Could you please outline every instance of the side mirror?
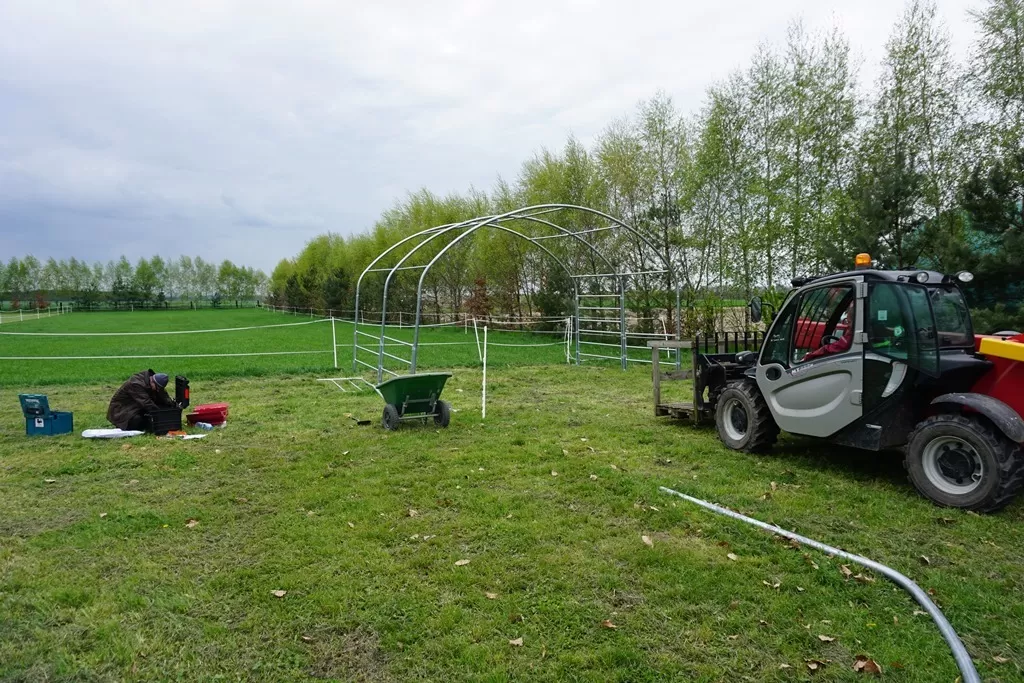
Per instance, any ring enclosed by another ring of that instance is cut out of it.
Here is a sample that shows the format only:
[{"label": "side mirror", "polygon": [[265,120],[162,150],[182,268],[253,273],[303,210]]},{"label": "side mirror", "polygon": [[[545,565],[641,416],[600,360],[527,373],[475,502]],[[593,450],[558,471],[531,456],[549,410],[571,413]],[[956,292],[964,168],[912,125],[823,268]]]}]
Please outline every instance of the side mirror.
[{"label": "side mirror", "polygon": [[762,301],[760,297],[756,296],[750,300],[748,306],[750,310],[751,321],[754,323],[759,323],[762,319]]}]

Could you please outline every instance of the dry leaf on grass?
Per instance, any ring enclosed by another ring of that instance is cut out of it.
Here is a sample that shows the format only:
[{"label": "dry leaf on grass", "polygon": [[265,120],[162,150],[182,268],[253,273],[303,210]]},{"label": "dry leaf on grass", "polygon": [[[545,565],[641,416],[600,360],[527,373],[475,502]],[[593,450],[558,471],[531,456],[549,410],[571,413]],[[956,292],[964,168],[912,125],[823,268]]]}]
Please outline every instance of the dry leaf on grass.
[{"label": "dry leaf on grass", "polygon": [[772,496],[771,492],[765,492],[762,496],[763,501],[764,500],[769,500],[773,497]]},{"label": "dry leaf on grass", "polygon": [[302,641],[307,642],[307,643],[314,642],[315,639],[312,637],[307,635],[303,635],[300,637]]},{"label": "dry leaf on grass", "polygon": [[199,525],[199,521],[197,519],[191,518],[189,519],[188,519],[185,525],[188,528],[194,528]]},{"label": "dry leaf on grass", "polygon": [[818,639],[823,642],[833,642],[836,638],[824,635],[818,635]]},{"label": "dry leaf on grass", "polygon": [[99,512],[99,517],[102,519],[107,517],[108,513],[104,512],[100,513]]},{"label": "dry leaf on grass", "polygon": [[454,563],[456,567],[457,566],[464,566],[469,564],[471,560],[467,559],[460,559]]},{"label": "dry leaf on grass", "polygon": [[558,476],[558,472],[554,470],[551,471],[551,476],[555,476],[554,477]]},{"label": "dry leaf on grass", "polygon": [[44,482],[47,483],[55,483],[56,481],[56,479],[44,479]]},{"label": "dry leaf on grass", "polygon": [[355,528],[355,524],[349,521],[347,523],[350,528]]},{"label": "dry leaf on grass", "polygon": [[614,623],[607,619],[601,622],[602,627],[609,629],[617,629],[617,627]]},{"label": "dry leaf on grass", "polygon": [[488,599],[494,600],[498,598],[498,594],[496,593],[487,592],[485,594]]},{"label": "dry leaf on grass", "polygon": [[418,515],[420,513],[416,510],[411,508],[407,510],[407,516],[410,517],[414,517]]},{"label": "dry leaf on grass", "polygon": [[816,671],[820,668],[825,666],[826,662],[819,660],[813,659],[809,659],[804,661],[808,669],[812,671]]},{"label": "dry leaf on grass", "polygon": [[729,640],[737,640],[739,637],[739,635],[728,635],[727,638]]},{"label": "dry leaf on grass", "polygon": [[875,661],[869,658],[865,655],[857,655],[852,670],[863,673],[869,673],[878,675],[882,674],[881,666]]},{"label": "dry leaf on grass", "polygon": [[874,578],[863,574],[857,573],[853,578],[858,581],[862,583],[873,583],[877,580]]},{"label": "dry leaf on grass", "polygon": [[789,664],[783,663],[781,664],[780,664],[778,668],[781,670],[784,669],[788,669],[792,668]]},{"label": "dry leaf on grass", "polygon": [[509,640],[509,645],[516,647],[521,647],[523,644],[523,637],[519,637],[519,638]]},{"label": "dry leaf on grass", "polygon": [[585,437],[581,437],[580,440],[582,442],[587,442],[588,440],[589,439]]},{"label": "dry leaf on grass", "polygon": [[121,450],[123,451],[127,451],[132,449],[132,444],[126,444],[128,443],[121,445]]},{"label": "dry leaf on grass", "polygon": [[342,456],[346,456],[350,454],[350,451],[347,450],[342,452]]},{"label": "dry leaf on grass", "polygon": [[925,565],[929,565],[930,564],[930,560],[927,556],[921,555],[919,559],[920,559],[921,563]]},{"label": "dry leaf on grass", "polygon": [[927,612],[926,612],[914,609],[913,614],[915,616],[927,616]]},{"label": "dry leaf on grass", "polygon": [[803,587],[797,586],[797,591],[800,592],[804,592],[805,590]]},{"label": "dry leaf on grass", "polygon": [[781,584],[782,583],[778,582],[771,583],[765,580],[762,580],[762,583],[766,586],[770,588],[778,590],[780,588]]},{"label": "dry leaf on grass", "polygon": [[848,578],[851,577],[853,573],[847,565],[841,565],[840,570],[844,577]]},{"label": "dry leaf on grass", "polygon": [[617,471],[618,469],[619,468],[615,465],[613,464],[609,466],[611,467],[610,468]]},{"label": "dry leaf on grass", "polygon": [[778,486],[776,482],[771,480],[770,485],[771,491],[777,491]]},{"label": "dry leaf on grass", "polygon": [[1002,664],[1009,663],[1010,659],[1000,656],[993,656],[993,660],[997,663]]},{"label": "dry leaf on grass", "polygon": [[590,477],[591,480],[595,480],[595,482],[598,478],[596,474],[591,474]]},{"label": "dry leaf on grass", "polygon": [[646,535],[642,535],[641,538],[642,542],[649,547],[653,547],[653,542],[651,538],[650,537]]},{"label": "dry leaf on grass", "polygon": [[727,553],[727,558],[733,561],[738,561],[738,559],[739,559],[737,555],[733,553]]},{"label": "dry leaf on grass", "polygon": [[274,590],[270,592],[272,593],[272,595],[278,598],[283,598],[287,594],[287,590]]}]

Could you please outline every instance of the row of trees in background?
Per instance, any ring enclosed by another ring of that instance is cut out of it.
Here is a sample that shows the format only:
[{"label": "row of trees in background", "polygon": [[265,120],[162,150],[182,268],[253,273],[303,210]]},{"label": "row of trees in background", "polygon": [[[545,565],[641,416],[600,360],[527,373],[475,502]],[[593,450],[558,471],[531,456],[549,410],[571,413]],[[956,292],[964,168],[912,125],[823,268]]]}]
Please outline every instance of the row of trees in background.
[{"label": "row of trees in background", "polygon": [[268,278],[262,271],[247,267],[237,266],[227,259],[218,265],[196,257],[182,256],[176,260],[166,260],[159,256],[148,259],[142,258],[134,265],[124,256],[106,263],[90,263],[73,258],[59,261],[51,258],[43,262],[30,255],[20,259],[12,258],[6,263],[0,262],[0,306],[6,301],[11,309],[43,307],[54,301],[69,302],[86,309],[102,306],[125,307],[163,307],[176,300],[205,301],[217,306],[222,302],[254,301],[266,297]]},{"label": "row of trees in background", "polygon": [[[351,309],[354,280],[376,254],[413,231],[525,205],[558,202],[590,206],[618,216],[643,232],[651,243],[597,236],[589,238],[625,269],[646,272],[662,261],[673,264],[669,273],[636,277],[630,304],[640,315],[655,315],[668,306],[669,294],[680,288],[687,312],[687,332],[716,326],[714,311],[723,300],[760,294],[781,298],[790,277],[850,268],[854,254],[865,250],[888,268],[928,267],[943,271],[972,270],[978,277],[968,293],[979,312],[980,327],[1020,325],[1024,251],[1024,0],[988,0],[971,15],[977,32],[967,64],[956,62],[934,5],[925,0],[911,0],[888,40],[880,77],[871,93],[860,92],[848,42],[838,30],[815,34],[794,22],[783,45],[760,47],[749,66],[710,88],[701,111],[684,114],[661,92],[639,106],[635,114],[612,123],[589,149],[572,137],[560,151],[543,150],[525,162],[514,184],[500,180],[490,194],[477,191],[440,197],[422,189],[384,213],[369,232],[348,238],[328,233],[311,241],[296,258],[283,260],[270,276],[270,294],[277,304]],[[429,277],[430,308],[455,311],[480,298],[482,281],[488,308],[508,314],[563,313],[567,284],[544,256],[513,236],[494,231],[451,253]],[[395,282],[395,301],[409,301],[411,283]]]}]

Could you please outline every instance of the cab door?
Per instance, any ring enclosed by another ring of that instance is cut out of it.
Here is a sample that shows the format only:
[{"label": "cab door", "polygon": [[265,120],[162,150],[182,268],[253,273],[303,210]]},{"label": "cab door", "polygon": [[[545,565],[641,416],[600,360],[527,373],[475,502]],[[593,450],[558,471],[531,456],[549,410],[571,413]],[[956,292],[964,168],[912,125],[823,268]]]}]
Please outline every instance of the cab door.
[{"label": "cab door", "polygon": [[[862,321],[864,313],[863,286],[859,277],[810,288],[792,298],[780,313],[767,336],[756,372],[756,381],[779,427],[790,433],[826,438],[862,417],[863,364]],[[830,344],[832,348],[827,351],[816,351]]]}]

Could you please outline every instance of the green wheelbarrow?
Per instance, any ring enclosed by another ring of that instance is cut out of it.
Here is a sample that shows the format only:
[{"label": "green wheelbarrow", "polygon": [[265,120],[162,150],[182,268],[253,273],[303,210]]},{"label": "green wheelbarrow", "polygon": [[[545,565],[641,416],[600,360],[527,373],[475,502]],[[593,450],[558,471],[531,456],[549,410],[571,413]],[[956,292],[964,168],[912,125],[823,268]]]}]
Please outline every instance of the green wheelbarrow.
[{"label": "green wheelbarrow", "polygon": [[394,377],[375,386],[377,392],[385,401],[382,422],[383,427],[389,430],[397,429],[401,421],[419,419],[425,420],[432,417],[436,426],[447,427],[450,421],[451,406],[440,398],[444,386],[451,373],[421,373]]}]

